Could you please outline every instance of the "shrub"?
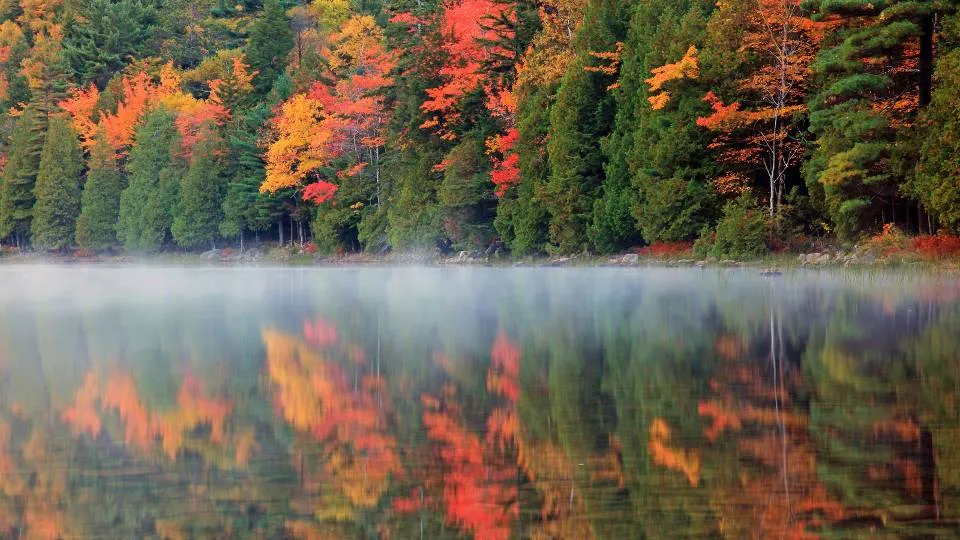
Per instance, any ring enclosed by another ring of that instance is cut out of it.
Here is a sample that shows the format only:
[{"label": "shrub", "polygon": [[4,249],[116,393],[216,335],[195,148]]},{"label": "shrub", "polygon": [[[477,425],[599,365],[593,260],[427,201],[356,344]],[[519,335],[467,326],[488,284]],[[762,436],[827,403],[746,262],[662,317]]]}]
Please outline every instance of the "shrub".
[{"label": "shrub", "polygon": [[768,222],[763,211],[757,207],[753,199],[747,193],[727,203],[723,210],[723,215],[714,232],[705,227],[694,246],[694,250],[701,256],[705,254],[720,258],[732,258],[741,259],[757,257],[767,253]]},{"label": "shrub", "polygon": [[934,236],[925,235],[913,238],[910,242],[910,248],[924,258],[933,259],[941,259],[960,256],[960,237],[947,234],[942,231]]},{"label": "shrub", "polygon": [[689,242],[655,242],[650,245],[640,249],[640,254],[646,256],[658,257],[683,256],[691,253],[693,245]]},{"label": "shrub", "polygon": [[879,252],[883,256],[887,256],[904,250],[907,246],[907,237],[894,223],[888,223],[884,225],[882,232],[870,238],[868,241],[869,246],[874,250]]}]

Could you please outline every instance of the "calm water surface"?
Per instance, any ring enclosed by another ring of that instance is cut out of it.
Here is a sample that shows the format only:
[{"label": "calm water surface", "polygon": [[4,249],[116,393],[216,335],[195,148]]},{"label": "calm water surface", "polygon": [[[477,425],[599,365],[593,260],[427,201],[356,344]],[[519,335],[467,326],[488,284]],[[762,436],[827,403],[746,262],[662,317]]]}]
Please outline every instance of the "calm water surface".
[{"label": "calm water surface", "polygon": [[573,269],[122,269],[7,266],[0,268],[0,538],[572,538],[958,538],[960,529],[960,284],[956,277],[797,271],[766,279],[752,271]]}]

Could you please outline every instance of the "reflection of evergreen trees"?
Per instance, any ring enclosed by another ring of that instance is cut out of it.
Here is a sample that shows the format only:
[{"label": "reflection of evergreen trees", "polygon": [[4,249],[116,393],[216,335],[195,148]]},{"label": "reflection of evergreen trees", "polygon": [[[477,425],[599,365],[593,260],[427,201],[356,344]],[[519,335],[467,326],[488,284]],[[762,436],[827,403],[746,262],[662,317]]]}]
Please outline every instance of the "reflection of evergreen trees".
[{"label": "reflection of evergreen trees", "polygon": [[[601,271],[371,269],[360,272],[330,270],[221,273],[193,269],[141,276],[155,284],[155,295],[136,297],[119,273],[110,275],[111,297],[77,299],[77,307],[0,296],[0,530],[58,530],[81,536],[210,537],[228,530],[237,538],[324,534],[346,538],[423,537],[628,538],[787,536],[804,532],[829,536],[950,537],[960,529],[960,332],[960,307],[924,280],[892,287],[825,276],[815,280],[760,281],[749,275]],[[484,522],[490,510],[471,498],[456,498],[458,488],[497,508],[499,522]],[[275,330],[287,346],[270,350],[263,329]],[[131,381],[129,393],[118,392],[118,381]],[[186,283],[200,284],[188,293],[175,291]],[[144,430],[130,433],[138,417]]]}]

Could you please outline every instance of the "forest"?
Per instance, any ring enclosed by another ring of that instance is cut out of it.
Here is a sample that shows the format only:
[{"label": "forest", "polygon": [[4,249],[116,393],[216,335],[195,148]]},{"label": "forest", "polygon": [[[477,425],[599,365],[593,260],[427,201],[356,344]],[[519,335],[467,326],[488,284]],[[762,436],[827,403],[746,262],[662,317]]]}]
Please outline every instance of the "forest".
[{"label": "forest", "polygon": [[158,252],[273,242],[328,252],[486,251],[518,255],[616,252],[645,245],[683,243],[718,256],[748,256],[800,247],[815,238],[848,244],[886,230],[949,240],[960,231],[960,19],[951,0],[0,0],[0,236],[5,246],[44,252]]}]

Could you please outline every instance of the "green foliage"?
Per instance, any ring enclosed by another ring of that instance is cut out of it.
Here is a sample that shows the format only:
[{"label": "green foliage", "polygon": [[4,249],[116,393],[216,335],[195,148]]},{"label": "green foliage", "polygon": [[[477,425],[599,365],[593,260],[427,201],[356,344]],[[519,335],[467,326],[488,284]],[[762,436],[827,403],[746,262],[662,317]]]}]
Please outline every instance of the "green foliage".
[{"label": "green foliage", "polygon": [[494,225],[504,244],[516,255],[521,256],[544,253],[548,240],[547,228],[549,216],[540,197],[550,176],[550,167],[544,142],[547,137],[550,124],[550,104],[555,88],[538,88],[531,91],[519,101],[517,113],[517,128],[519,132],[519,139],[514,150],[519,158],[519,167],[522,180],[516,188],[508,191],[498,202]]},{"label": "green foliage", "polygon": [[83,158],[77,135],[64,117],[52,117],[49,122],[36,179],[35,192],[36,201],[34,206],[31,227],[33,245],[38,249],[57,250],[71,246],[74,241],[77,217],[80,213],[81,199],[80,181],[83,168]]},{"label": "green foliage", "polygon": [[493,186],[489,178],[489,163],[484,153],[483,138],[477,133],[466,138],[449,152],[445,158],[446,166],[439,192],[440,209],[442,214],[443,230],[455,249],[460,250],[469,250],[487,248],[493,235],[492,219],[495,212],[495,198],[493,192]]},{"label": "green foliage", "polygon": [[[810,100],[810,131],[818,138],[811,159],[803,169],[808,183],[823,185],[826,207],[838,235],[844,238],[854,238],[862,228],[878,227],[883,212],[897,196],[904,179],[897,171],[896,161],[916,162],[919,156],[901,154],[906,147],[894,145],[898,137],[897,125],[907,122],[916,112],[903,103],[912,94],[923,107],[928,96],[932,62],[934,2],[898,1],[875,3],[863,1],[837,2],[823,0],[808,2],[808,6],[818,18],[833,16],[842,18],[846,24],[838,26],[814,64],[820,90]],[[905,63],[908,43],[921,43],[919,69],[901,69],[893,67]]]},{"label": "green foliage", "polygon": [[715,233],[705,227],[695,246],[695,251],[701,256],[708,255],[720,258],[747,259],[760,256],[767,252],[767,239],[770,232],[766,215],[750,194],[745,194],[727,203],[723,209],[723,214],[715,229]]},{"label": "green foliage", "polygon": [[99,136],[91,152],[81,202],[81,211],[76,224],[76,243],[83,248],[99,251],[112,247],[117,243],[117,223],[119,219],[120,195],[123,181],[123,177],[118,167],[113,149],[102,136]]},{"label": "green foliage", "polygon": [[44,141],[45,118],[32,107],[28,107],[18,118],[12,132],[7,163],[3,170],[2,183],[0,187],[0,238],[16,237],[16,241],[25,241],[30,233],[33,208],[35,200],[34,189]]},{"label": "green foliage", "polygon": [[141,0],[90,0],[80,4],[81,8],[66,29],[63,44],[64,55],[82,85],[93,82],[102,88],[111,77],[134,59],[140,56],[149,46],[156,17],[155,9]]},{"label": "green foliage", "polygon": [[568,68],[559,88],[551,112],[548,151],[551,174],[545,188],[545,203],[550,214],[550,238],[553,248],[564,253],[580,251],[590,244],[587,232],[594,209],[594,201],[600,196],[604,179],[604,156],[598,142],[609,133],[615,114],[614,101],[608,89],[615,81],[610,75],[588,69],[597,67],[598,59],[591,52],[613,50],[625,31],[622,24],[624,4],[610,0],[597,0],[588,4],[584,22],[576,37],[577,58]]},{"label": "green foliage", "polygon": [[171,228],[172,237],[179,247],[194,248],[213,244],[218,235],[220,223],[224,189],[220,165],[217,158],[221,148],[219,135],[211,127],[207,127],[208,131],[196,144],[192,150],[188,169],[181,179],[179,190],[179,201],[176,207]]},{"label": "green foliage", "polygon": [[942,57],[938,64],[936,75],[936,88],[930,108],[925,112],[923,128],[919,132],[921,139],[920,159],[912,182],[907,187],[908,193],[917,198],[932,215],[946,228],[954,233],[960,233],[960,119],[956,113],[960,108],[960,50],[953,50]]},{"label": "green foliage", "polygon": [[285,64],[286,57],[293,47],[293,34],[290,28],[288,18],[280,0],[265,0],[262,14],[257,19],[250,31],[249,39],[245,51],[246,56],[252,69],[257,71],[253,84],[258,93],[265,94],[271,89],[275,80],[283,71]]},{"label": "green foliage", "polygon": [[174,115],[162,108],[148,114],[137,131],[135,141],[127,163],[127,168],[129,184],[120,196],[120,216],[117,233],[127,250],[138,252],[158,251],[168,240],[181,179],[185,166],[179,155],[179,135],[174,124]]},{"label": "green foliage", "polygon": [[[616,92],[618,108],[614,129],[606,146],[607,166],[611,186],[622,186],[609,192],[611,201],[601,207],[602,212],[617,214],[627,204],[626,185],[631,184],[636,195],[632,211],[646,242],[691,240],[715,214],[715,198],[710,182],[716,171],[707,133],[696,126],[696,120],[710,110],[703,101],[707,86],[695,81],[676,81],[669,87],[670,101],[664,108],[655,111],[648,101],[649,93],[646,81],[653,69],[680,60],[691,45],[696,45],[705,40],[706,23],[714,3],[698,0],[676,2],[642,2],[635,7],[624,47],[620,84]],[[701,72],[710,70],[710,65],[701,65]]]}]

